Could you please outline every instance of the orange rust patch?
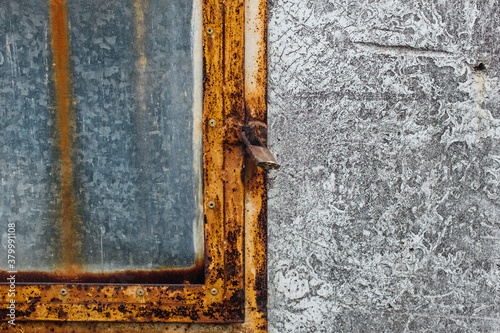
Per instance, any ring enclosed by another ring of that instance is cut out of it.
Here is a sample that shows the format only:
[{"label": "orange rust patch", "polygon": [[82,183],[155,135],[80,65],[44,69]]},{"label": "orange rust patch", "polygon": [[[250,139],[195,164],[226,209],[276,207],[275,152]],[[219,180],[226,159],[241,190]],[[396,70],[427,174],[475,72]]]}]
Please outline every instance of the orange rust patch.
[{"label": "orange rust patch", "polygon": [[59,149],[60,149],[60,171],[59,178],[61,191],[59,207],[60,215],[60,234],[61,269],[68,271],[78,271],[80,266],[78,257],[80,252],[78,245],[76,228],[79,220],[76,209],[75,198],[75,192],[73,187],[74,175],[72,156],[73,155],[75,123],[74,96],[72,92],[70,68],[70,56],[69,33],[66,0],[50,0],[49,4],[50,12],[51,42],[53,54],[53,71],[55,103]]}]

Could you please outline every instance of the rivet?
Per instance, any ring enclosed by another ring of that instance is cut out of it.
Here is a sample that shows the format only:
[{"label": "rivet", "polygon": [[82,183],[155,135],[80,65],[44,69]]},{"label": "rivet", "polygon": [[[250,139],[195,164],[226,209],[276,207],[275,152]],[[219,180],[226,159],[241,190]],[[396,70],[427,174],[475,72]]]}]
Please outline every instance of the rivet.
[{"label": "rivet", "polygon": [[218,289],[214,288],[213,287],[210,291],[211,295],[215,296],[216,295],[218,294]]},{"label": "rivet", "polygon": [[212,27],[208,27],[206,30],[206,31],[208,35],[212,35],[214,33],[214,29]]},{"label": "rivet", "polygon": [[215,207],[215,202],[214,201],[210,201],[208,204],[208,206],[210,209],[214,209]]},{"label": "rivet", "polygon": [[68,291],[64,288],[63,287],[60,291],[60,295],[62,296],[66,296],[68,295]]},{"label": "rivet", "polygon": [[136,290],[137,296],[141,297],[144,296],[145,293],[143,289],[141,288],[139,288]]},{"label": "rivet", "polygon": [[210,119],[209,122],[209,126],[211,127],[215,127],[217,122],[216,121],[215,119]]}]

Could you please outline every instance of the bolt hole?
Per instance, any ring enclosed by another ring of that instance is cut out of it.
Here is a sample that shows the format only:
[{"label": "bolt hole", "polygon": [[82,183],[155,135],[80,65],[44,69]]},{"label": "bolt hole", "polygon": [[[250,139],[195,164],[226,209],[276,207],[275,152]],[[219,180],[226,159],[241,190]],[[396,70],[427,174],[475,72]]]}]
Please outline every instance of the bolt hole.
[{"label": "bolt hole", "polygon": [[215,127],[217,122],[216,121],[215,119],[210,119],[209,122],[209,126],[211,127]]},{"label": "bolt hole", "polygon": [[145,293],[143,289],[142,288],[138,288],[136,292],[138,294],[136,295],[140,297],[144,296]]},{"label": "bolt hole", "polygon": [[484,63],[480,63],[472,68],[474,68],[474,70],[478,71],[482,71],[486,70],[486,67]]},{"label": "bolt hole", "polygon": [[212,35],[214,33],[214,29],[212,27],[208,27],[206,30],[206,31],[208,35]]},{"label": "bolt hole", "polygon": [[62,288],[60,291],[60,295],[62,296],[66,296],[68,295],[68,291],[66,289]]},{"label": "bolt hole", "polygon": [[216,288],[212,288],[210,291],[210,293],[214,296],[218,294],[218,290]]},{"label": "bolt hole", "polygon": [[214,209],[215,207],[215,202],[211,201],[208,203],[208,207],[211,209]]}]

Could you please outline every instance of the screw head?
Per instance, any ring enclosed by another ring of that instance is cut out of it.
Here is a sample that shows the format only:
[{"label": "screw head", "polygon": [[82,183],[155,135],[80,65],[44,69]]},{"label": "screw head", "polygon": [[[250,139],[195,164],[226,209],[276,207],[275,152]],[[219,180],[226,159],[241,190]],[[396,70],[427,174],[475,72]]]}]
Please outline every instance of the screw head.
[{"label": "screw head", "polygon": [[212,288],[210,291],[211,295],[215,296],[216,295],[218,294],[218,289],[216,288]]},{"label": "screw head", "polygon": [[66,296],[68,295],[68,291],[64,288],[63,287],[60,291],[60,295],[62,296]]},{"label": "screw head", "polygon": [[141,297],[145,295],[145,293],[143,289],[142,288],[138,288],[136,291],[137,296]]},{"label": "screw head", "polygon": [[212,27],[208,27],[206,30],[206,31],[208,35],[212,35],[214,33],[214,29]]},{"label": "screw head", "polygon": [[215,207],[215,202],[214,201],[210,201],[208,204],[208,206],[210,209],[214,209]]},{"label": "screw head", "polygon": [[215,127],[217,122],[216,121],[215,119],[210,119],[209,122],[209,126],[211,127]]}]

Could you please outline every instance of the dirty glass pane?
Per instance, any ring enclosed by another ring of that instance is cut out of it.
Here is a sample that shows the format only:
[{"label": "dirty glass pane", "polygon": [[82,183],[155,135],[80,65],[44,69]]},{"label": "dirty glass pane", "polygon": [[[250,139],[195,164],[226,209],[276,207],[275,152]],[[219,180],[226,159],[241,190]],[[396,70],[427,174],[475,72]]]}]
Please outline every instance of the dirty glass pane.
[{"label": "dirty glass pane", "polygon": [[[7,223],[16,223],[16,270],[43,271],[74,269],[90,272],[110,272],[124,270],[178,268],[187,268],[202,260],[203,250],[202,208],[201,63],[201,12],[198,4],[190,0],[92,0],[67,0],[66,15],[59,13],[60,7],[50,7],[50,1],[8,0],[0,2],[0,39],[7,44],[0,52],[0,177],[2,188],[0,194],[1,248],[7,248]],[[68,38],[67,43],[53,31],[66,24]],[[68,66],[64,65],[64,57],[56,52],[68,53]],[[0,269],[8,270],[7,261],[1,259]]]}]

